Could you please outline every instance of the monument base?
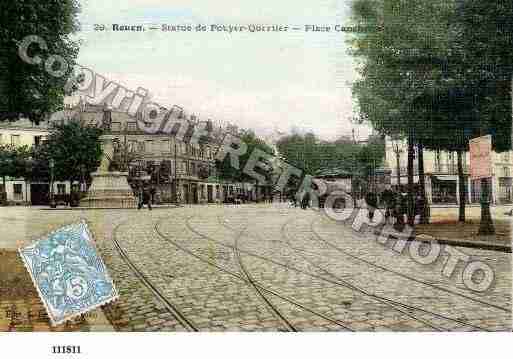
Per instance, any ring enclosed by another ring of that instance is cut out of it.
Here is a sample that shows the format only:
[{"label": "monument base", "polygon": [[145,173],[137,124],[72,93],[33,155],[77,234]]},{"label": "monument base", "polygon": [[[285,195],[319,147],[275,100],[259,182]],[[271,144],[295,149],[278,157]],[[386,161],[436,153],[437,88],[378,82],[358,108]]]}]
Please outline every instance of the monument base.
[{"label": "monument base", "polygon": [[87,196],[80,201],[80,207],[93,208],[136,208],[137,204],[137,201],[127,180],[128,172],[104,172],[100,171],[91,174],[93,180]]}]

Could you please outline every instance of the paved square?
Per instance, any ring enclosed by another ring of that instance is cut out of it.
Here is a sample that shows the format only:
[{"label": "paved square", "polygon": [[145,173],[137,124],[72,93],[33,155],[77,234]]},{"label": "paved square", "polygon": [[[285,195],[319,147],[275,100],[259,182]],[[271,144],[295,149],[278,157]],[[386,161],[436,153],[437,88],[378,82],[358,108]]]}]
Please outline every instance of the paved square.
[{"label": "paved square", "polygon": [[311,210],[306,211],[283,204],[267,205],[217,206],[196,206],[148,211],[122,210],[49,211],[34,209],[1,209],[0,221],[9,220],[24,228],[23,234],[12,241],[27,242],[48,230],[48,223],[55,227],[83,217],[90,223],[97,245],[119,291],[120,300],[103,308],[116,330],[129,331],[438,331],[511,330],[511,254],[470,248],[456,248],[473,260],[483,261],[495,271],[495,282],[489,290],[481,293],[468,290],[462,280],[462,265],[457,265],[451,278],[441,275],[447,256],[429,265],[422,265],[412,260],[406,251],[400,254],[377,242],[370,232],[358,233]]}]

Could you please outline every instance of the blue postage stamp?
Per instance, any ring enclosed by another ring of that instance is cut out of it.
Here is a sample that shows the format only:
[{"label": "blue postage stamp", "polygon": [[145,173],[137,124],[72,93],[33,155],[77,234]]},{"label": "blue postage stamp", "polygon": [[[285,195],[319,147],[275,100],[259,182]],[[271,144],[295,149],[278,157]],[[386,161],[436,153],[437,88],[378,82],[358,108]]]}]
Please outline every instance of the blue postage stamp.
[{"label": "blue postage stamp", "polygon": [[105,266],[94,245],[92,236],[85,221],[68,225],[53,232],[26,248],[20,248],[19,252],[44,304],[53,325],[57,325],[118,298],[118,294]]}]

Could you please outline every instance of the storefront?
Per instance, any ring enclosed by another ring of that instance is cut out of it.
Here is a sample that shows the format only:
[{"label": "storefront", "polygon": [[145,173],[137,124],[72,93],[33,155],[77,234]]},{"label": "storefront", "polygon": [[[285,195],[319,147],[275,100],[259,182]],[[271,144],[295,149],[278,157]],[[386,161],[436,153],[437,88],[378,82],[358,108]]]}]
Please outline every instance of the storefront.
[{"label": "storefront", "polygon": [[453,176],[431,176],[431,180],[432,182],[431,186],[432,192],[432,203],[439,204],[456,204],[458,201],[458,179]]},{"label": "storefront", "polygon": [[500,177],[498,180],[498,199],[501,204],[509,204],[513,203],[512,178],[510,177]]}]

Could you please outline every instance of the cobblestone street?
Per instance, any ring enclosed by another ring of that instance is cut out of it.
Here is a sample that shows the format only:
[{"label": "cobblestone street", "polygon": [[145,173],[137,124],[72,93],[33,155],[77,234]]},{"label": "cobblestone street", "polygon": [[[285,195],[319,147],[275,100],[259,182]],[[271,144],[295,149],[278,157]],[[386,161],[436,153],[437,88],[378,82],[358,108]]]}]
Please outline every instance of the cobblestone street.
[{"label": "cobblestone street", "polygon": [[[120,293],[119,301],[102,308],[112,327],[121,331],[430,331],[511,330],[511,254],[463,247],[457,250],[489,265],[495,271],[495,282],[488,291],[480,293],[468,290],[462,280],[463,265],[458,265],[450,279],[441,274],[448,256],[444,251],[439,260],[429,265],[419,264],[410,258],[407,248],[400,254],[392,250],[393,241],[385,246],[377,241],[371,231],[355,232],[347,225],[337,223],[311,210],[306,211],[283,204],[268,205],[216,206],[200,206],[147,210],[118,210],[51,211],[34,208],[1,208],[0,223],[3,233],[0,248],[12,250],[61,225],[83,218],[90,224],[100,251]],[[12,305],[7,298],[0,298],[1,307]]]}]

